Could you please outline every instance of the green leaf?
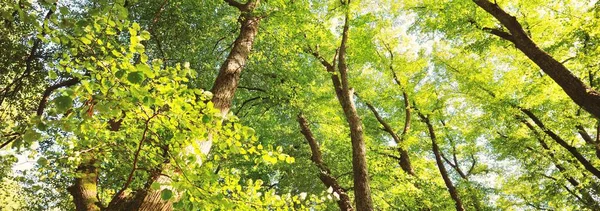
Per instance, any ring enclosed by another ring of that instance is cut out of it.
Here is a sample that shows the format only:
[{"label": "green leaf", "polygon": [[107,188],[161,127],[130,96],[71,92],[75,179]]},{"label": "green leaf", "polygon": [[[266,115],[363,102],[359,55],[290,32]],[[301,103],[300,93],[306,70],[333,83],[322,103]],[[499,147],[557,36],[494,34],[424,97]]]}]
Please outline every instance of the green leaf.
[{"label": "green leaf", "polygon": [[51,41],[55,43],[60,44],[60,38],[56,36],[52,36],[54,37],[51,37]]},{"label": "green leaf", "polygon": [[69,96],[63,96],[65,95],[61,96],[60,96],[55,99],[54,102],[58,111],[61,112],[63,112],[67,110],[72,107],[73,103],[73,99]]},{"label": "green leaf", "polygon": [[141,53],[143,53],[145,49],[145,46],[143,44],[139,43],[137,44],[136,44],[134,48],[135,48],[136,52]]},{"label": "green leaf", "polygon": [[136,30],[134,31],[139,31],[141,28],[139,24],[137,23],[133,23],[132,25],[132,29]]},{"label": "green leaf", "polygon": [[123,53],[122,55],[119,51],[115,50],[112,50],[111,53],[116,57],[123,57]]},{"label": "green leaf", "polygon": [[42,157],[38,159],[36,163],[41,167],[43,167],[47,165],[48,163],[47,159],[43,157]]},{"label": "green leaf", "polygon": [[165,189],[161,191],[161,198],[166,201],[167,200],[171,199],[173,196],[173,192],[169,189]]},{"label": "green leaf", "polygon": [[115,77],[120,78],[122,78],[124,76],[125,72],[126,71],[120,70],[115,73]]},{"label": "green leaf", "polygon": [[48,71],[48,75],[49,79],[54,80],[58,78],[58,77],[55,71],[50,71],[52,70]]},{"label": "green leaf", "polygon": [[290,164],[295,162],[295,158],[293,157],[288,156],[287,158],[286,156],[285,162]]},{"label": "green leaf", "polygon": [[154,73],[150,67],[146,64],[140,63],[141,64],[137,64],[136,67],[137,70],[142,72],[149,77],[152,78],[154,77]]},{"label": "green leaf", "polygon": [[60,7],[59,10],[61,14],[65,15],[69,13],[69,9],[66,7]]},{"label": "green leaf", "polygon": [[23,137],[23,141],[27,142],[28,143],[35,141],[37,141],[40,137],[41,139],[41,134],[31,129],[25,133]]},{"label": "green leaf", "polygon": [[144,76],[142,72],[138,71],[136,72],[132,72],[127,75],[127,80],[132,83],[136,84],[140,84],[144,80]]},{"label": "green leaf", "polygon": [[205,123],[209,123],[211,120],[210,116],[206,115],[205,114],[202,118],[202,122]]}]

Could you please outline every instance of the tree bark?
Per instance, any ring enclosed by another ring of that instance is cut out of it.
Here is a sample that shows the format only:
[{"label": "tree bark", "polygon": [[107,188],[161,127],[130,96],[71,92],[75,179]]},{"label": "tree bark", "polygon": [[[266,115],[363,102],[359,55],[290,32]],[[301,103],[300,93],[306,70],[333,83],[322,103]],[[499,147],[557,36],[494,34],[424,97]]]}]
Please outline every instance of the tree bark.
[{"label": "tree bark", "polygon": [[346,58],[346,47],[348,38],[349,22],[349,15],[346,11],[345,22],[343,27],[342,38],[338,58],[338,70],[340,74],[339,80],[334,80],[338,77],[334,74],[332,77],[338,98],[343,110],[350,129],[350,133],[352,145],[352,155],[354,183],[354,191],[357,210],[362,211],[368,211],[373,210],[373,204],[371,196],[371,192],[369,183],[368,168],[366,157],[366,148],[363,133],[362,121],[358,115],[354,104],[353,95],[353,91],[350,89],[348,80]]},{"label": "tree bark", "polygon": [[[354,187],[356,205],[356,209],[360,211],[368,211],[373,210],[373,204],[371,196],[368,173],[368,167],[366,159],[366,148],[363,135],[362,121],[358,115],[354,104],[353,95],[353,90],[350,88],[348,80],[348,68],[346,62],[346,47],[348,38],[349,22],[349,13],[346,11],[342,35],[342,41],[340,45],[339,50],[334,59],[332,64],[328,62],[314,50],[309,49],[310,53],[317,58],[331,75],[331,78],[337,98],[340,103],[350,130],[350,134],[352,145],[352,156]],[[343,4],[348,7],[349,0]],[[335,64],[337,60],[337,73]]]},{"label": "tree bark", "polygon": [[[531,123],[525,120],[520,121],[527,126],[532,132],[542,148],[545,150],[551,161],[565,179],[582,194],[581,201],[589,208],[593,210],[600,210],[600,204],[598,204],[591,195],[591,194],[584,189],[580,187],[580,182],[578,181],[568,173],[566,168],[559,163],[555,155],[549,146]],[[577,197],[579,196],[574,196]]]},{"label": "tree bark", "polygon": [[384,128],[385,131],[392,136],[393,139],[398,146],[398,151],[400,155],[399,164],[403,171],[408,174],[412,176],[416,176],[412,167],[408,153],[408,152],[404,146],[402,146],[406,132],[407,132],[410,124],[410,111],[407,112],[407,116],[405,120],[405,126],[403,130],[402,139],[397,135],[391,127],[379,114],[373,105],[367,102],[364,102],[370,110],[371,110],[378,121]]},{"label": "tree bark", "polygon": [[67,188],[67,189],[72,196],[77,211],[100,211],[101,209],[100,201],[97,197],[97,190],[98,170],[95,165],[96,161],[90,151],[82,155],[84,159],[77,169],[75,174],[81,175],[76,178],[73,185]]},{"label": "tree bark", "polygon": [[432,149],[435,156],[436,162],[441,175],[450,194],[455,203],[455,207],[457,211],[464,211],[464,207],[457,190],[453,184],[450,178],[444,165],[444,161],[442,159],[439,147],[437,144],[437,141],[434,129],[428,117],[425,116],[419,112],[418,114],[422,120],[427,126],[432,143]]},{"label": "tree bark", "polygon": [[340,197],[337,203],[340,209],[340,210],[347,211],[353,210],[352,203],[349,196],[347,194],[345,189],[340,186],[336,178],[331,175],[331,171],[325,164],[322,159],[322,155],[318,144],[315,138],[310,129],[308,122],[302,114],[298,114],[298,120],[302,133],[307,141],[311,149],[312,154],[311,159],[315,165],[320,169],[319,176],[320,179],[326,187],[331,187]]},{"label": "tree bark", "polygon": [[600,179],[600,171],[588,160],[577,150],[577,148],[570,145],[563,139],[555,133],[547,128],[545,126],[537,116],[527,109],[518,107],[522,112],[526,115],[545,133],[549,136],[557,143],[565,149],[574,157],[578,160],[581,165],[587,170],[595,176]]},{"label": "tree bark", "polygon": [[488,29],[491,33],[511,42],[532,61],[538,66],[560,86],[565,92],[575,103],[583,108],[595,117],[600,119],[600,93],[587,85],[570,71],[560,62],[555,59],[537,46],[535,42],[529,37],[517,19],[504,11],[498,5],[487,0],[473,0],[478,6],[497,19],[502,25],[508,29],[509,33],[501,31],[497,29]]},{"label": "tree bark", "polygon": [[125,211],[135,210],[138,211],[169,211],[173,209],[171,200],[166,201],[161,198],[161,193],[162,189],[157,190],[153,190],[150,188],[153,182],[164,184],[168,183],[172,180],[166,176],[160,174],[162,169],[158,169],[154,171],[143,189],[139,190],[132,194],[123,198],[118,198],[114,199],[106,210]]},{"label": "tree bark", "polygon": [[212,101],[215,107],[221,111],[223,115],[228,113],[236,90],[240,79],[240,75],[246,63],[258,31],[258,26],[261,18],[252,14],[253,10],[258,6],[260,0],[251,0],[244,6],[240,8],[241,14],[239,18],[241,25],[240,32],[233,45],[227,58],[221,66],[217,77],[211,90],[213,97]]},{"label": "tree bark", "polygon": [[[242,4],[234,0],[224,0],[230,5],[237,8],[241,13],[238,19],[241,23],[240,32],[233,45],[226,59],[220,68],[219,72],[211,89],[213,96],[212,102],[215,108],[220,110],[222,116],[225,117],[230,110],[234,95],[237,89],[241,73],[246,64],[256,36],[258,32],[258,28],[261,18],[253,14],[255,8],[259,6],[260,0],[250,0],[246,3]],[[212,145],[212,135],[209,135],[208,139],[198,142],[201,153],[208,154]]]}]

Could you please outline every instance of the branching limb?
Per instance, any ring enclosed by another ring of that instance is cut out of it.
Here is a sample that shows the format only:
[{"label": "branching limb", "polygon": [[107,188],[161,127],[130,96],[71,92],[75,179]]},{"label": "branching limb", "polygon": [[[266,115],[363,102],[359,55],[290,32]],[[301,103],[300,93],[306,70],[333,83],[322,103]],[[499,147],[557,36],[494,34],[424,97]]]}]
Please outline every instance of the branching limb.
[{"label": "branching limb", "polygon": [[36,115],[40,116],[42,115],[47,103],[49,97],[52,93],[54,91],[60,88],[65,87],[72,86],[80,82],[81,81],[77,78],[73,78],[48,87],[44,92],[42,97],[38,105],[37,111]]}]

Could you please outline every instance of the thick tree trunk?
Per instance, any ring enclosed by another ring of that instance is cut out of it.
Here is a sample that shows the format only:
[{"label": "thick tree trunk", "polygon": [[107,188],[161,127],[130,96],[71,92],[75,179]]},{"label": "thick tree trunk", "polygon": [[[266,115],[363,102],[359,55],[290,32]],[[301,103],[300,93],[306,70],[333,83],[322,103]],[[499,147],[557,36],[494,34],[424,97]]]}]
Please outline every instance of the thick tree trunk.
[{"label": "thick tree trunk", "polygon": [[95,167],[96,161],[91,153],[83,153],[83,159],[82,164],[79,165],[76,171],[76,174],[81,176],[76,177],[75,181],[73,185],[67,188],[69,192],[73,197],[73,201],[75,205],[77,211],[97,211],[101,210],[101,206],[98,198],[97,197],[97,191],[98,169]]},{"label": "thick tree trunk", "polygon": [[340,210],[347,211],[353,210],[352,203],[349,196],[347,194],[345,189],[340,186],[336,178],[331,175],[331,171],[325,164],[322,159],[322,155],[318,144],[315,138],[310,129],[308,122],[302,114],[298,114],[298,120],[302,133],[309,144],[311,149],[312,154],[311,159],[316,166],[320,169],[319,176],[320,179],[326,187],[331,187],[340,197],[337,203],[340,209]]},{"label": "thick tree trunk", "polygon": [[212,101],[217,109],[221,110],[222,114],[224,115],[228,113],[236,90],[240,79],[241,72],[246,64],[256,35],[258,31],[258,26],[261,18],[246,14],[252,11],[242,11],[242,15],[240,16],[241,24],[240,34],[236,39],[230,52],[227,58],[221,67],[218,75],[211,90],[213,97]]},{"label": "thick tree trunk", "polygon": [[511,42],[532,61],[537,65],[560,86],[573,101],[597,118],[600,118],[600,93],[587,85],[570,71],[561,63],[545,52],[536,45],[527,34],[517,19],[504,11],[498,5],[487,0],[473,0],[478,6],[496,18],[502,25],[508,29],[509,33],[495,29],[488,29],[491,33]]},{"label": "thick tree trunk", "polygon": [[348,37],[349,23],[349,15],[346,11],[345,22],[343,27],[342,38],[338,58],[338,70],[340,74],[339,80],[334,80],[338,77],[334,74],[332,77],[338,98],[344,112],[347,121],[349,125],[350,133],[352,144],[352,155],[354,183],[354,190],[357,210],[362,211],[373,210],[373,204],[371,196],[371,192],[369,183],[368,168],[366,157],[366,148],[363,133],[362,122],[356,111],[353,98],[354,95],[352,90],[349,86],[348,77],[348,70],[346,62],[346,48]]},{"label": "thick tree trunk", "polygon": [[438,144],[437,146],[437,141],[434,129],[428,117],[424,116],[423,114],[419,113],[419,115],[425,124],[426,123],[432,143],[432,149],[434,153],[437,165],[442,177],[451,196],[455,203],[455,207],[457,211],[464,211],[464,207],[457,190],[453,184],[448,174],[441,156],[440,150]]},{"label": "thick tree trunk", "polygon": [[[233,45],[225,61],[221,66],[217,77],[211,90],[213,97],[212,101],[215,108],[220,110],[223,117],[225,117],[231,108],[231,104],[239,82],[241,73],[246,64],[256,36],[258,32],[258,28],[261,18],[252,14],[254,10],[259,4],[261,0],[249,0],[246,4],[242,4],[234,0],[224,0],[229,4],[239,9],[241,13],[238,19],[241,23],[240,32]],[[212,136],[209,135],[208,140],[203,140],[198,143],[201,153],[208,154],[212,145]]]},{"label": "thick tree trunk", "polygon": [[135,194],[128,196],[124,198],[117,198],[112,201],[110,205],[106,210],[125,211],[135,210],[138,211],[168,211],[172,210],[172,201],[166,201],[161,198],[161,193],[162,189],[157,190],[153,190],[149,187],[155,182],[163,184],[168,184],[171,180],[167,177],[163,175],[159,175],[160,171],[155,171],[143,189],[136,191]]}]

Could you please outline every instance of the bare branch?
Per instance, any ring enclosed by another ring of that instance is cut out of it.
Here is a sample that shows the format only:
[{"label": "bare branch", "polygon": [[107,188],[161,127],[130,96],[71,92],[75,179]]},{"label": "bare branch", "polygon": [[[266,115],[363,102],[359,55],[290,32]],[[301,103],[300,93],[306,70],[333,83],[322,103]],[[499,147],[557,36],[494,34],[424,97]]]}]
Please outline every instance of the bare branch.
[{"label": "bare branch", "polygon": [[482,30],[489,33],[499,37],[503,39],[511,42],[514,43],[515,41],[513,37],[510,33],[503,31],[499,29],[484,27],[483,26]]}]

